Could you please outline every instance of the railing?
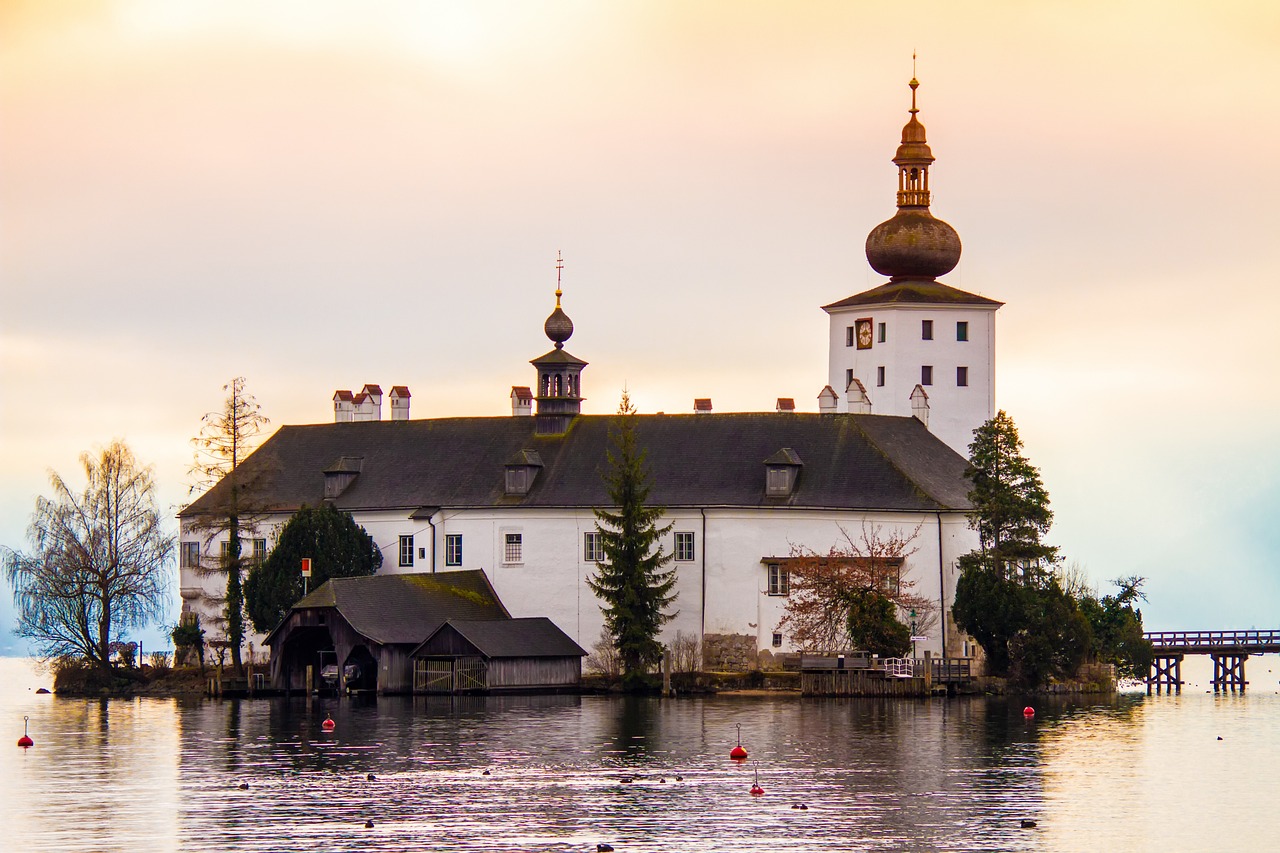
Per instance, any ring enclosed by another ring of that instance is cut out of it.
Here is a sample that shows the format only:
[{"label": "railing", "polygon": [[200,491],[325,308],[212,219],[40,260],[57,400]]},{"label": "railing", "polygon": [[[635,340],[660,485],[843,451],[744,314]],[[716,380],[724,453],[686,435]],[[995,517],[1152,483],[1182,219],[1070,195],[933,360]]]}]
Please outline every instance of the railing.
[{"label": "railing", "polygon": [[1189,631],[1151,632],[1145,633],[1144,637],[1152,643],[1156,650],[1176,648],[1201,648],[1205,649],[1250,647],[1251,648],[1270,648],[1275,651],[1280,651],[1280,630],[1242,630],[1238,631]]}]

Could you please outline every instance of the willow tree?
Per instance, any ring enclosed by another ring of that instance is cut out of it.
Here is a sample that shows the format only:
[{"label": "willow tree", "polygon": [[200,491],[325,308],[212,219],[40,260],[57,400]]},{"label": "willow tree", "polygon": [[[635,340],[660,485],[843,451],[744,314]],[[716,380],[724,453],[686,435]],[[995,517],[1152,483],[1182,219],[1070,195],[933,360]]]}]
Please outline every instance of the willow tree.
[{"label": "willow tree", "polygon": [[169,591],[169,564],[175,539],[163,530],[155,497],[152,467],[141,467],[126,444],[115,441],[95,456],[85,452],[80,458],[87,484],[77,492],[56,471],[50,474],[53,498],[38,497],[28,533],[33,548],[29,554],[10,550],[4,558],[5,572],[13,590],[19,618],[17,633],[33,640],[41,656],[56,658],[83,658],[102,668],[110,663],[112,647],[128,629],[142,627],[165,614]]},{"label": "willow tree", "polygon": [[625,391],[609,433],[608,470],[603,474],[612,509],[594,509],[603,556],[587,583],[603,603],[604,625],[619,654],[625,686],[636,687],[647,670],[661,661],[663,648],[657,638],[662,626],[675,616],[666,609],[675,599],[676,570],[665,569],[674,556],[663,552],[660,539],[671,530],[671,524],[660,525],[665,510],[647,504],[651,487],[645,452],[639,445],[636,433],[636,411]]},{"label": "willow tree", "polygon": [[191,492],[210,491],[201,514],[188,519],[190,530],[203,534],[206,544],[227,535],[226,545],[209,565],[201,562],[200,571],[226,576],[226,591],[223,606],[226,639],[230,645],[233,665],[237,673],[242,671],[241,649],[245,632],[242,543],[243,533],[253,533],[265,511],[261,496],[266,468],[258,465],[248,477],[240,467],[253,450],[263,429],[269,422],[262,414],[255,398],[245,392],[246,379],[238,376],[222,388],[227,394],[221,409],[203,415],[200,433],[191,440],[196,452],[191,471],[193,479]]}]

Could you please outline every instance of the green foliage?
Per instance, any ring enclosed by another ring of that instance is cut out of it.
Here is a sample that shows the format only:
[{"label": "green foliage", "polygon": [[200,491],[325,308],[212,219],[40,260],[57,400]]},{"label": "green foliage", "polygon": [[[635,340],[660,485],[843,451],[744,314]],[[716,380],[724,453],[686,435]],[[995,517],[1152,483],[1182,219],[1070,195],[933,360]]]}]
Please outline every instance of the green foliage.
[{"label": "green foliage", "polygon": [[1144,579],[1136,575],[1112,581],[1120,590],[1119,594],[1103,596],[1100,600],[1093,595],[1084,596],[1080,602],[1081,610],[1091,627],[1094,638],[1094,654],[1099,661],[1115,665],[1119,678],[1141,679],[1148,675],[1154,654],[1152,643],[1144,638],[1141,610],[1133,606],[1139,600],[1146,600],[1141,590]]},{"label": "green foliage", "polygon": [[170,634],[175,646],[175,665],[182,663],[185,658],[184,651],[194,649],[197,653],[202,672],[204,667],[205,655],[205,632],[201,626],[198,615],[194,614],[184,614],[173,628]]},{"label": "green foliage", "polygon": [[614,510],[594,509],[604,557],[587,583],[602,601],[605,626],[619,654],[625,687],[640,687],[646,669],[659,663],[663,648],[656,638],[662,626],[675,615],[665,610],[674,599],[675,570],[663,570],[673,557],[663,553],[659,539],[671,530],[671,525],[659,526],[665,510],[645,504],[650,491],[645,451],[639,448],[636,435],[635,410],[624,391],[616,419],[610,431],[609,470],[603,475]]},{"label": "green foliage", "polygon": [[848,595],[848,634],[855,647],[885,657],[901,657],[906,655],[911,647],[909,628],[897,619],[897,606],[888,598],[878,592],[866,590],[855,590]]},{"label": "green foliage", "polygon": [[116,440],[97,455],[85,453],[79,457],[87,480],[83,490],[75,490],[59,475],[51,472],[52,498],[39,497],[28,531],[32,552],[8,551],[3,558],[4,572],[12,588],[18,616],[17,633],[34,641],[39,654],[47,658],[80,658],[99,668],[110,667],[114,645],[129,628],[142,627],[163,614],[169,602],[169,568],[174,538],[164,532],[156,500],[152,468],[140,466],[127,445]]},{"label": "green foliage", "polygon": [[1048,532],[1053,517],[1048,494],[1038,471],[1021,452],[1023,446],[1013,421],[1003,410],[977,429],[970,447],[970,468],[966,475],[974,485],[968,496],[973,507],[969,525],[979,533],[981,555],[985,562],[1009,575],[1019,574],[1028,582],[1034,582],[1036,573],[1050,567],[1057,559],[1057,548],[1041,543],[1041,536]]},{"label": "green foliage", "polygon": [[301,559],[311,557],[312,576],[308,588],[314,589],[333,577],[360,577],[374,574],[382,564],[382,555],[371,536],[350,515],[326,504],[314,508],[303,505],[281,529],[278,542],[264,563],[250,569],[245,584],[246,609],[256,630],[264,634],[276,626],[294,603],[303,597],[303,579],[301,575]]}]

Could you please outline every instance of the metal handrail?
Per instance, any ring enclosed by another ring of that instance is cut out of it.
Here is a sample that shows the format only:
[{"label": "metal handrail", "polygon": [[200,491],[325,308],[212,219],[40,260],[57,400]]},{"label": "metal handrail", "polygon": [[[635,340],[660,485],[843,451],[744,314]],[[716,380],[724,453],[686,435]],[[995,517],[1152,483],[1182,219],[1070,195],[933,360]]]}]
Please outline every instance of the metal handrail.
[{"label": "metal handrail", "polygon": [[1181,646],[1252,646],[1271,645],[1280,646],[1280,630],[1224,630],[1220,631],[1172,631],[1144,633],[1144,637],[1158,648]]}]

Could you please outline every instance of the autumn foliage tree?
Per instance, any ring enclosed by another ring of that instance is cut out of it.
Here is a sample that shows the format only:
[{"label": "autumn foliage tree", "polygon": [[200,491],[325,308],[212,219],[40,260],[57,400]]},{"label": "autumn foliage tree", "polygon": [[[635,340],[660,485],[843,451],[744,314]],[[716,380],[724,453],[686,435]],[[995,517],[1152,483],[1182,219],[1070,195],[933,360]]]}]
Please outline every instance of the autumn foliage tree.
[{"label": "autumn foliage tree", "polygon": [[906,531],[893,529],[886,533],[880,525],[864,525],[858,539],[841,527],[842,541],[823,554],[795,546],[785,563],[790,591],[779,629],[787,632],[796,646],[812,651],[827,652],[860,649],[885,656],[900,656],[910,649],[910,630],[903,620],[914,610],[921,625],[934,613],[932,602],[914,591],[915,583],[903,570],[907,560],[916,550],[913,544],[921,528]]},{"label": "autumn foliage tree", "polygon": [[188,519],[189,529],[203,533],[206,544],[227,534],[227,547],[213,558],[216,562],[201,565],[201,570],[207,573],[226,575],[226,588],[223,609],[226,638],[230,647],[236,673],[242,672],[241,650],[245,633],[242,542],[244,534],[253,532],[265,511],[260,496],[267,469],[258,465],[252,475],[246,475],[241,466],[255,447],[257,439],[269,421],[261,413],[259,403],[245,390],[246,380],[239,376],[222,388],[227,394],[221,409],[203,415],[201,432],[191,441],[197,451],[190,471],[193,477],[192,492],[208,490],[210,500],[205,502],[206,512]]}]

